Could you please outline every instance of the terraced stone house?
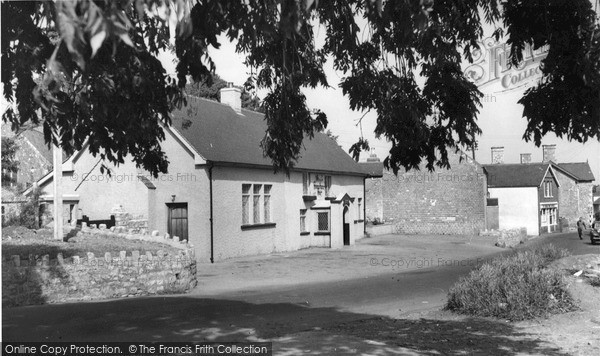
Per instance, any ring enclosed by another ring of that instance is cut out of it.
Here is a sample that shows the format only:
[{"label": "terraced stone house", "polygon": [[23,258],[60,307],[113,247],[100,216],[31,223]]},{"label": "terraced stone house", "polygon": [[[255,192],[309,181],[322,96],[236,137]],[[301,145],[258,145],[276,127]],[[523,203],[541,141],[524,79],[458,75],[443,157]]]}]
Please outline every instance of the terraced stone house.
[{"label": "terraced stone house", "polygon": [[503,147],[492,147],[492,164],[484,165],[488,178],[488,204],[491,200],[497,208],[499,228],[504,229],[526,227],[528,235],[535,235],[572,230],[576,229],[576,222],[581,216],[584,220],[590,220],[593,214],[593,183],[595,179],[588,162],[558,163],[554,162],[555,152],[555,145],[544,145],[543,150],[543,161],[532,163],[530,159],[530,154],[521,154],[521,163],[507,164],[503,163]]}]

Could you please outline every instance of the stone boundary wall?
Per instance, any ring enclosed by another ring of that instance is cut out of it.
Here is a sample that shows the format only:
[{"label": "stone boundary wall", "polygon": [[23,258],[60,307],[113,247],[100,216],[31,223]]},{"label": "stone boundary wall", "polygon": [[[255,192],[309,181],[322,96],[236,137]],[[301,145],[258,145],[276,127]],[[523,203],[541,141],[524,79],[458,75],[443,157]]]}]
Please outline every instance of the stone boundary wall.
[{"label": "stone boundary wall", "polygon": [[9,307],[38,304],[71,302],[157,294],[182,293],[190,290],[196,286],[196,262],[193,250],[185,250],[170,254],[160,250],[153,255],[150,251],[143,255],[138,251],[120,251],[119,256],[113,256],[107,252],[103,257],[97,257],[89,251],[85,257],[75,256],[64,258],[59,252],[53,260],[48,254],[36,259],[30,255],[28,259],[23,260],[17,255],[2,260],[2,307]]},{"label": "stone boundary wall", "polygon": [[150,234],[145,231],[137,232],[137,229],[128,229],[123,226],[116,226],[109,229],[103,224],[98,227],[94,224],[87,225],[86,223],[82,223],[82,227],[75,235],[76,237],[89,238],[105,237],[110,238],[114,238],[118,237],[127,239],[161,243],[175,248],[185,250],[192,249],[193,245],[186,240],[181,240],[176,236],[171,237],[167,232],[162,237],[157,229]]},{"label": "stone boundary wall", "polygon": [[499,247],[505,248],[507,247],[511,248],[523,243],[528,240],[527,229],[524,227],[520,228],[511,229],[491,230],[483,230],[480,232],[480,236],[489,236],[496,237],[496,241],[495,245]]},{"label": "stone boundary wall", "polygon": [[148,229],[148,220],[142,215],[134,215],[126,212],[122,205],[115,205],[111,211],[111,215],[115,215],[115,222],[117,227],[123,227],[132,232],[138,234],[143,234],[147,233]]},{"label": "stone boundary wall", "polygon": [[445,235],[477,235],[483,226],[483,223],[475,223],[463,221],[465,219],[459,219],[456,221],[449,221],[441,219],[441,218],[437,220],[433,218],[428,220],[420,220],[404,221],[396,223],[394,229],[394,233],[399,234],[422,234]]},{"label": "stone boundary wall", "polygon": [[382,224],[378,225],[367,225],[366,230],[368,236],[377,236],[389,234],[393,234],[394,232],[394,225],[390,224]]}]

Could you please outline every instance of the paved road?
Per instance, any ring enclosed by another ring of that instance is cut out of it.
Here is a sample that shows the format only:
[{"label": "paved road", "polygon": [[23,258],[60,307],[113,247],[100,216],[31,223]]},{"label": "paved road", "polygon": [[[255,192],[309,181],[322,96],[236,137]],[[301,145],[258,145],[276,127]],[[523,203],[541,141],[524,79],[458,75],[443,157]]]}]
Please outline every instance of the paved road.
[{"label": "paved road", "polygon": [[[471,269],[483,262],[503,253],[512,253],[511,249],[465,259],[426,260],[432,268],[419,268],[408,271],[401,268],[379,275],[334,282],[309,283],[271,290],[233,292],[222,294],[229,299],[253,303],[290,303],[322,308],[334,308],[355,313],[379,315],[396,318],[436,308],[440,308],[444,305],[449,288],[462,276],[467,275]],[[533,247],[551,243],[559,248],[568,249],[574,256],[593,253],[600,254],[600,245],[591,245],[589,240],[580,240],[575,232],[548,235],[531,240],[524,247]]]},{"label": "paved road", "polygon": [[534,246],[551,243],[557,247],[569,250],[573,255],[592,254],[600,254],[600,244],[592,245],[589,238],[589,232],[585,231],[583,235],[583,240],[579,240],[578,236],[576,232],[568,233],[550,234],[540,238],[532,240],[527,246]]},{"label": "paved road", "polygon": [[[334,281],[307,282],[303,284],[264,288],[260,290],[233,290],[209,296],[198,292],[188,295],[117,300],[110,301],[24,307],[3,310],[3,340],[10,341],[44,340],[51,341],[133,341],[138,340],[177,341],[211,340],[230,341],[269,339],[295,333],[352,321],[368,319],[378,315],[395,318],[443,305],[448,288],[471,269],[473,265],[463,264],[406,270],[387,270],[354,278]],[[600,246],[591,246],[588,241],[580,241],[574,233],[543,237],[533,240],[528,245],[551,243],[570,250],[575,254],[600,253]],[[500,253],[497,249],[487,255],[471,258],[489,258]]]}]

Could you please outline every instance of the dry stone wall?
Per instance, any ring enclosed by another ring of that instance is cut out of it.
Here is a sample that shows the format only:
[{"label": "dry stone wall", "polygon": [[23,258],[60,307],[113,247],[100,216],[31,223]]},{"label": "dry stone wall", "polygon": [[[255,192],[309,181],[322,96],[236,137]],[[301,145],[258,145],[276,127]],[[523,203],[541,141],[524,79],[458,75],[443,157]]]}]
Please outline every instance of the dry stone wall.
[{"label": "dry stone wall", "polygon": [[117,227],[121,227],[128,231],[132,233],[141,234],[147,233],[148,229],[148,219],[141,215],[136,215],[128,213],[121,205],[115,205],[111,211],[111,215],[115,215],[115,223]]},{"label": "dry stone wall", "polygon": [[521,228],[510,229],[492,230],[483,230],[480,232],[480,236],[491,236],[496,237],[496,241],[495,245],[499,247],[506,248],[511,248],[523,243],[528,239],[527,230],[524,226]]},{"label": "dry stone wall", "polygon": [[137,251],[121,251],[117,257],[107,253],[103,256],[96,256],[92,253],[88,253],[84,256],[74,256],[65,258],[59,253],[52,259],[48,254],[37,259],[32,256],[22,261],[18,255],[2,260],[2,307],[11,307],[24,305],[79,301],[158,294],[181,293],[188,291],[196,286],[196,262],[192,250],[185,249],[175,253],[167,253],[161,250],[154,253],[141,254]]},{"label": "dry stone wall", "polygon": [[159,231],[155,230],[148,234],[147,230],[143,229],[139,231],[133,228],[127,228],[124,226],[115,226],[107,229],[106,225],[102,224],[99,227],[94,224],[87,225],[87,223],[82,223],[81,229],[76,233],[75,237],[86,238],[98,238],[103,237],[110,238],[114,238],[118,237],[127,239],[162,243],[176,248],[185,250],[193,248],[193,245],[189,244],[187,240],[181,240],[176,236],[171,236],[167,233],[160,235]]}]

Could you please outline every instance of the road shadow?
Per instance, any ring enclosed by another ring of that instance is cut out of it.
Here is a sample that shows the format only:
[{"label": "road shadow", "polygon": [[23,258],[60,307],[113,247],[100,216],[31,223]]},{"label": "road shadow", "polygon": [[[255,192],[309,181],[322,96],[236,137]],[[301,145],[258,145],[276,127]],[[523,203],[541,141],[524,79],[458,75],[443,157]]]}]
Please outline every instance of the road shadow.
[{"label": "road shadow", "polygon": [[23,307],[3,310],[3,341],[165,341],[199,342],[204,341],[273,341],[275,355],[314,354],[367,354],[371,355],[406,354],[456,355],[487,354],[501,355],[526,354],[563,355],[559,350],[506,322],[474,318],[457,318],[457,320],[410,319],[397,319],[347,312],[332,308],[313,308],[293,303],[275,303],[255,304],[232,300],[168,296],[95,302]]}]

